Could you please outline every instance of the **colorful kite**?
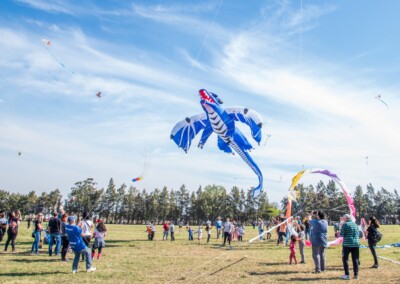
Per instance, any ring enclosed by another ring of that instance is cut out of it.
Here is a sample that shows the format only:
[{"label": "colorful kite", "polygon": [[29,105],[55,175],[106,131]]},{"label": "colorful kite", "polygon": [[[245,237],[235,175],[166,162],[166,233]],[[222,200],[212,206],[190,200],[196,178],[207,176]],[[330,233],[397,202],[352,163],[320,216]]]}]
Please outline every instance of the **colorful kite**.
[{"label": "colorful kite", "polygon": [[132,182],[135,182],[143,180],[145,175],[146,175],[150,167],[150,163],[147,153],[145,155],[145,161],[142,172],[140,176],[132,179]]},{"label": "colorful kite", "polygon": [[218,146],[220,150],[230,154],[234,154],[233,149],[245,161],[258,177],[259,182],[258,186],[253,189],[253,199],[261,193],[263,186],[263,177],[259,168],[248,153],[253,147],[239,129],[235,125],[235,121],[241,122],[247,124],[250,128],[252,136],[257,143],[260,144],[261,136],[262,120],[258,113],[247,108],[239,107],[230,107],[225,109],[221,107],[222,101],[216,94],[209,92],[204,89],[199,90],[200,102],[203,108],[204,112],[200,114],[187,118],[177,123],[173,129],[170,138],[181,148],[186,152],[188,151],[194,138],[199,132],[203,131],[199,142],[198,147],[202,148],[212,133],[218,134]]},{"label": "colorful kite", "polygon": [[95,95],[99,98],[101,98],[101,94],[103,93],[99,92]]},{"label": "colorful kite", "polygon": [[387,108],[389,111],[389,107],[387,103],[382,100],[382,96],[380,95],[379,95],[374,98],[380,101],[380,102],[384,104]]},{"label": "colorful kite", "polygon": [[41,40],[43,44],[46,48],[47,51],[58,64],[64,68],[66,68],[66,66],[61,62],[57,59],[57,58],[52,52],[50,48],[52,45],[51,41],[46,39],[43,39]]},{"label": "colorful kite", "polygon": [[347,200],[350,211],[351,216],[353,216],[353,222],[356,216],[356,211],[353,199],[348,192],[344,183],[339,178],[337,175],[327,170],[315,168],[315,169],[304,170],[297,173],[292,179],[292,183],[289,189],[288,196],[288,201],[287,205],[286,218],[289,218],[291,215],[291,207],[292,201],[296,201],[299,195],[299,193],[295,188],[302,176],[309,174],[322,174],[328,176],[338,184],[342,190]]}]

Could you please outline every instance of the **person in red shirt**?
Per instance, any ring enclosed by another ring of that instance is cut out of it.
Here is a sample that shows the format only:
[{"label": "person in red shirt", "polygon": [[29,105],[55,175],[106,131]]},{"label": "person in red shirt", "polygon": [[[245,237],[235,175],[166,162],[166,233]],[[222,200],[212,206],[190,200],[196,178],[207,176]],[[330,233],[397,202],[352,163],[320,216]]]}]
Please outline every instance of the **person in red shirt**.
[{"label": "person in red shirt", "polygon": [[168,240],[169,230],[169,228],[168,221],[165,221],[163,225],[163,240]]}]

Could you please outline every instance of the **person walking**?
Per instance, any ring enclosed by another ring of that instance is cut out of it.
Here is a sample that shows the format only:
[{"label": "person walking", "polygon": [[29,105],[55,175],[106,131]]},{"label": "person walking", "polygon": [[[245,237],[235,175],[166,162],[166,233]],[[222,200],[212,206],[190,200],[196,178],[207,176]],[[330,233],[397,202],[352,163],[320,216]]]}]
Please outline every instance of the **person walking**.
[{"label": "person walking", "polygon": [[31,252],[31,254],[34,254],[39,255],[39,245],[41,238],[41,233],[43,230],[42,225],[43,217],[42,213],[39,213],[37,216],[36,220],[33,222],[34,228],[33,235],[35,236],[34,241],[32,245]]},{"label": "person walking", "polygon": [[72,273],[74,274],[78,272],[78,267],[80,255],[85,255],[86,263],[86,272],[92,272],[96,270],[96,268],[92,266],[92,261],[91,252],[84,242],[81,236],[82,234],[82,229],[78,226],[76,226],[76,216],[68,216],[68,223],[65,228],[71,248],[74,252],[75,255],[72,266]]},{"label": "person walking", "polygon": [[379,234],[378,230],[376,230],[380,227],[379,222],[374,216],[373,216],[369,218],[369,225],[366,231],[367,233],[367,235],[368,245],[373,256],[374,260],[374,265],[370,268],[379,268],[379,265],[377,255],[375,249],[375,247],[377,243],[376,235]]},{"label": "person walking", "polygon": [[343,237],[342,258],[344,270],[345,274],[339,278],[345,280],[350,280],[349,267],[348,263],[349,253],[352,257],[354,276],[355,279],[358,279],[359,253],[359,244],[360,246],[359,237],[359,230],[357,225],[353,222],[351,217],[348,213],[343,216],[344,223],[342,227],[340,232],[340,236]]},{"label": "person walking", "polygon": [[233,230],[233,226],[228,217],[226,220],[226,221],[223,226],[224,238],[223,246],[225,246],[226,242],[227,239],[228,241],[230,250],[231,248],[232,250],[231,243],[231,231]]},{"label": "person walking", "polygon": [[309,217],[309,221],[312,229],[311,232],[312,254],[314,262],[315,268],[315,273],[320,273],[325,271],[326,263],[326,254],[327,240],[328,224],[325,218],[325,213],[322,211],[314,211]]},{"label": "person walking", "polygon": [[5,244],[5,248],[4,251],[7,251],[9,244],[11,241],[12,251],[13,252],[17,251],[16,250],[15,247],[15,243],[18,233],[18,228],[19,220],[16,216],[16,213],[14,212],[10,212],[9,216],[7,234],[7,240]]},{"label": "person walking", "polygon": [[49,256],[52,256],[53,252],[52,250],[53,246],[53,244],[55,244],[55,248],[54,253],[56,256],[60,254],[61,242],[61,221],[58,217],[58,213],[57,212],[53,212],[53,217],[49,219],[48,228],[50,236],[48,251]]}]

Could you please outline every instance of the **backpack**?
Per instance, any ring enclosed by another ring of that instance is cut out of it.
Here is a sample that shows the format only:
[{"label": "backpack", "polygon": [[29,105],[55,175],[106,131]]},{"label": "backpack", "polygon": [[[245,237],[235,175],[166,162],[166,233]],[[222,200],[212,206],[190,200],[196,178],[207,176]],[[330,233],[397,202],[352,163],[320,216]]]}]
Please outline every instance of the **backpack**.
[{"label": "backpack", "polygon": [[371,236],[372,240],[376,243],[379,243],[377,242],[381,241],[382,237],[383,237],[382,233],[378,231],[375,227],[372,227],[374,231],[374,232]]}]

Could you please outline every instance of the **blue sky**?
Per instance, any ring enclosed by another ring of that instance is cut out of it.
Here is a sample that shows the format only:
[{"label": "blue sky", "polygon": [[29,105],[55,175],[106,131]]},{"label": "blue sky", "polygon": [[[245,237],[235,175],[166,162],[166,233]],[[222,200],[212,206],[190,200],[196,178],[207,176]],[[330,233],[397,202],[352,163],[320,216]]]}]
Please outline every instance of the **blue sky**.
[{"label": "blue sky", "polygon": [[[293,175],[302,168],[321,167],[337,173],[353,192],[355,186],[369,183],[392,190],[399,185],[400,132],[398,125],[400,119],[399,102],[400,44],[398,15],[400,5],[398,1],[307,1],[83,1],[7,0],[0,3],[0,189],[18,192],[60,190],[65,193],[78,181],[93,177],[100,187],[106,187],[111,176],[119,184],[133,185],[130,180],[142,173],[145,161],[151,163],[143,181],[134,185],[150,190],[164,186],[176,189],[183,183],[192,191],[201,185],[218,184],[231,188],[234,184],[246,189],[257,185],[257,177],[238,156],[230,156],[218,150],[215,136],[210,139],[202,150],[194,147],[186,154],[169,139],[170,132],[177,121],[201,112],[197,91],[204,88],[218,94],[227,106],[244,106],[258,111],[264,120],[264,135],[272,135],[265,145],[256,146],[251,155],[264,173],[266,190],[271,200],[278,201],[284,196]],[[42,43],[42,38],[52,41],[51,51],[64,68],[50,55]],[[315,183],[320,177],[304,178],[305,183]],[[390,109],[375,99],[379,93]],[[95,96],[99,90],[102,94],[101,100]],[[240,127],[248,136],[250,131]]]}]

